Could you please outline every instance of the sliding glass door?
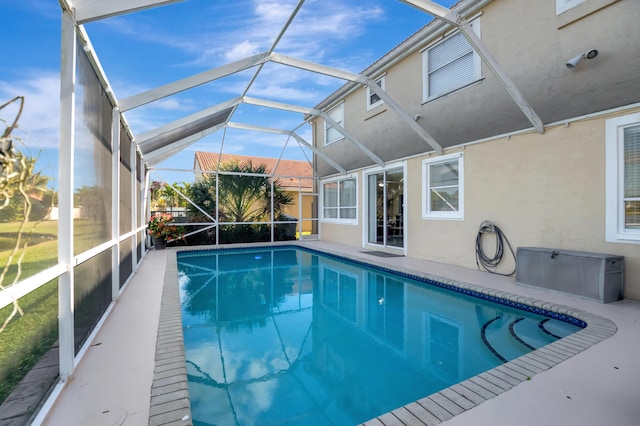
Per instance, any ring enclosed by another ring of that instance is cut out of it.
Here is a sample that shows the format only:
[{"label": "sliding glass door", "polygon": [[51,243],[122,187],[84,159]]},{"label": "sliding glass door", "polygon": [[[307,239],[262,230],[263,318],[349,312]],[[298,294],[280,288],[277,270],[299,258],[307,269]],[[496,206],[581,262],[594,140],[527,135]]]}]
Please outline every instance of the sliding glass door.
[{"label": "sliding glass door", "polygon": [[367,175],[367,205],[368,243],[386,246],[403,248],[404,244],[404,169],[400,167]]}]

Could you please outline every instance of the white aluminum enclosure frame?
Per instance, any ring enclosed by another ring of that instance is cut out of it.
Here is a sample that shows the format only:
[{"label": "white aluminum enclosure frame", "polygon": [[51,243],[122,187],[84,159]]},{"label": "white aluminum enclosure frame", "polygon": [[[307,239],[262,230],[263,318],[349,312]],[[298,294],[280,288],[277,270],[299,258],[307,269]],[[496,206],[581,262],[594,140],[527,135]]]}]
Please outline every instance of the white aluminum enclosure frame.
[{"label": "white aluminum enclosure frame", "polygon": [[[120,242],[129,239],[132,247],[131,270],[135,271],[138,263],[137,250],[137,233],[145,228],[136,228],[139,211],[136,201],[136,188],[137,170],[132,167],[131,178],[131,229],[120,236],[120,139],[121,123],[126,124],[118,108],[114,107],[111,113],[111,204],[111,239],[82,253],[74,254],[74,222],[73,218],[74,200],[74,162],[75,134],[76,74],[78,51],[78,41],[84,44],[89,61],[93,66],[108,95],[110,94],[109,86],[96,58],[93,54],[86,35],[74,20],[68,10],[64,10],[62,17],[62,44],[60,114],[60,156],[58,205],[59,209],[58,232],[58,275],[44,277],[38,285],[44,285],[52,279],[58,277],[58,300],[59,372],[61,383],[67,382],[91,340],[90,336],[76,356],[74,336],[74,271],[77,266],[107,251],[111,251],[111,297],[112,303],[120,296]],[[133,160],[131,164],[135,166],[137,157],[135,147],[132,143],[131,151],[123,154]],[[107,308],[107,313],[111,308],[112,304]]]},{"label": "white aluminum enclosure frame", "polygon": [[[145,211],[150,172],[146,170],[141,186],[143,193],[138,194],[138,158],[148,170],[211,133],[229,128],[286,135],[296,140],[299,146],[307,148],[344,175],[349,172],[336,160],[331,158],[300,136],[298,129],[308,123],[309,116],[319,116],[349,140],[378,167],[383,167],[385,162],[348,131],[333,121],[325,111],[249,97],[248,92],[264,66],[269,62],[327,76],[366,87],[381,98],[392,111],[437,153],[442,153],[443,147],[398,104],[368,75],[349,72],[276,53],[276,48],[306,0],[300,0],[271,46],[268,50],[120,100],[115,97],[82,24],[137,11],[175,3],[182,0],[59,0],[62,10],[61,43],[59,208],[58,236],[58,264],[18,283],[8,291],[0,293],[0,306],[13,297],[18,298],[56,278],[59,284],[59,373],[63,383],[71,378],[84,349],[76,355],[74,345],[74,268],[102,253],[110,251],[112,258],[111,298],[114,302],[121,293],[119,282],[120,243],[128,239],[132,244],[132,269],[134,273],[140,261],[137,250],[140,233],[144,231]],[[111,239],[82,253],[74,254],[74,172],[76,81],[78,42],[82,43],[90,63],[113,104],[111,136],[111,162],[112,208]],[[164,125],[132,139],[131,151],[122,155],[129,156],[131,167],[131,228],[120,234],[120,185],[120,137],[121,125],[133,136],[123,114],[133,109],[252,68],[256,69],[250,81],[238,96],[220,104],[211,106],[182,119]],[[544,132],[544,125],[536,113],[461,15],[430,0],[400,0],[403,2],[459,29],[478,53],[538,132]],[[300,126],[290,130],[236,123],[231,120],[241,103],[303,114]],[[208,128],[191,127],[197,120],[212,120]],[[89,337],[83,348],[92,343]],[[142,257],[146,251],[142,245]]]},{"label": "white aluminum enclosure frame", "polygon": [[[400,118],[438,153],[442,153],[442,146],[423,128],[412,119],[385,91],[366,76],[336,69],[275,53],[275,49],[286,31],[304,3],[304,0],[300,0],[286,23],[276,38],[269,50],[169,84],[126,98],[118,105],[123,112],[217,79],[257,66],[257,70],[241,95],[245,96],[266,62],[271,62],[290,66],[367,86],[370,90],[378,95]],[[467,21],[457,13],[430,0],[400,0],[405,4],[428,13],[441,20],[460,29],[465,36],[499,80],[538,132],[542,133],[544,129],[543,123],[493,57],[482,41],[471,31]],[[78,24],[172,3],[180,0],[114,0],[107,5],[97,0],[75,0],[72,5],[66,0],[62,0]],[[355,138],[339,126],[333,126],[378,165],[384,164],[382,160],[369,150]],[[163,149],[163,160],[180,149]],[[276,107],[294,112],[302,112],[294,107],[281,104]],[[326,120],[326,114],[320,114]],[[330,125],[336,124],[328,121]]]}]

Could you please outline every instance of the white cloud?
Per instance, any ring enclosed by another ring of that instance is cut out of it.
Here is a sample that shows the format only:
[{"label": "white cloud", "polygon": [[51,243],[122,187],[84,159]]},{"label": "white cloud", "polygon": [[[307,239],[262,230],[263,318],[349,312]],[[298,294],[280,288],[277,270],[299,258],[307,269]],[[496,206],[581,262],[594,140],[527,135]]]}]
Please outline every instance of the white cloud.
[{"label": "white cloud", "polygon": [[260,52],[258,44],[247,40],[244,40],[238,44],[234,45],[231,49],[224,54],[225,60],[231,62],[239,60],[256,54]]},{"label": "white cloud", "polygon": [[[58,148],[59,134],[59,95],[60,91],[59,74],[47,71],[30,71],[23,74],[20,81],[12,81],[0,80],[0,98],[3,102],[17,96],[24,96],[25,100],[23,113],[19,121],[19,130],[12,134],[22,139],[28,149],[49,148]],[[12,120],[15,115],[15,110],[2,110],[0,115],[5,121]]]},{"label": "white cloud", "polygon": [[[106,21],[97,25],[109,25],[111,30],[127,36],[134,46],[136,41],[164,45],[175,49],[184,62],[176,65],[193,68],[212,68],[267,51],[272,45],[298,3],[298,0],[240,0],[232,5],[212,3],[199,11],[199,16],[193,17],[186,6],[175,4],[176,26],[170,28],[153,21],[153,15],[123,17]],[[276,48],[276,52],[341,69],[357,72],[363,69],[376,59],[366,46],[361,46],[356,49],[344,48],[377,23],[385,19],[384,10],[375,2],[347,2],[335,0],[308,0],[302,7]],[[345,82],[296,68],[268,63],[261,70],[258,79],[252,83],[248,96],[278,100],[311,107]],[[228,94],[230,98],[244,92],[251,76],[258,68],[253,68],[245,72],[228,76],[214,83],[208,84],[208,92],[215,95]],[[184,106],[171,101],[157,107],[175,111],[184,110]],[[222,100],[218,99],[211,103],[211,97],[198,97],[193,97],[208,106]],[[135,117],[142,118],[143,114],[137,112]],[[209,14],[212,19],[201,19]],[[135,92],[126,88],[123,92]],[[193,108],[200,103],[194,101]]]},{"label": "white cloud", "polygon": [[166,98],[154,102],[151,107],[159,109],[174,111],[186,111],[194,109],[193,100],[181,100],[173,98]]}]

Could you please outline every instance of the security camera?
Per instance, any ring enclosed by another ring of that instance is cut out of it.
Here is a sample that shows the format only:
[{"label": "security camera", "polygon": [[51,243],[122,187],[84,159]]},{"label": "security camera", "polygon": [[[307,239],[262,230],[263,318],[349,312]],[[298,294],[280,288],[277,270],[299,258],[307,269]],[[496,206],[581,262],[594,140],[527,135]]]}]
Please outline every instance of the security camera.
[{"label": "security camera", "polygon": [[592,59],[594,58],[598,55],[598,51],[594,49],[588,51],[583,55],[587,58],[585,59]]},{"label": "security camera", "polygon": [[571,70],[575,69],[575,68],[582,59],[591,59],[595,58],[598,54],[598,50],[592,49],[584,53],[573,58],[566,62],[566,67]]},{"label": "security camera", "polygon": [[573,70],[583,58],[583,57],[582,53],[581,55],[575,57],[571,59],[565,64],[568,69]]}]

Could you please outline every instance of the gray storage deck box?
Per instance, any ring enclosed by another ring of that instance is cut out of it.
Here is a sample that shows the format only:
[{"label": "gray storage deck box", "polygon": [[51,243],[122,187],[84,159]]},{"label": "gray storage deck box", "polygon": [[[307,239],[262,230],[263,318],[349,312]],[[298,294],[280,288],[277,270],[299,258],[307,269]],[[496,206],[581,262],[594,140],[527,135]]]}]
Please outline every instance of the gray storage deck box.
[{"label": "gray storage deck box", "polygon": [[620,256],[577,251],[557,250],[548,248],[526,247],[518,247],[517,252],[517,262],[516,283],[542,287],[576,295],[593,299],[606,303],[622,299],[623,295],[624,269],[624,257]]}]

